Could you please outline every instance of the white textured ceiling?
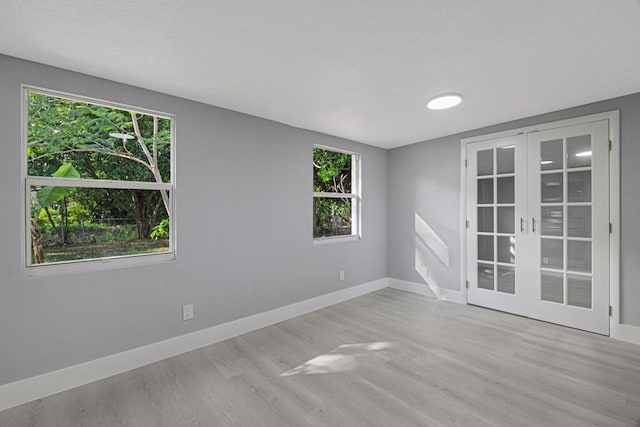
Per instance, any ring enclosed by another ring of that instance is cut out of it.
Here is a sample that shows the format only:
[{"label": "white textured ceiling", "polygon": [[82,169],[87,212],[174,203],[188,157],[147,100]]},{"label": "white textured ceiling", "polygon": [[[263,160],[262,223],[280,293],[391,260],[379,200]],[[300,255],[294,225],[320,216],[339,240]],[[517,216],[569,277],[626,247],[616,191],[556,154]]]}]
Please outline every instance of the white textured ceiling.
[{"label": "white textured ceiling", "polygon": [[[514,119],[640,91],[640,0],[211,0],[0,0],[0,52],[19,57],[216,105],[300,127],[382,147],[389,148]],[[424,107],[429,98],[444,91],[464,94],[463,104],[448,111],[429,111]]]}]

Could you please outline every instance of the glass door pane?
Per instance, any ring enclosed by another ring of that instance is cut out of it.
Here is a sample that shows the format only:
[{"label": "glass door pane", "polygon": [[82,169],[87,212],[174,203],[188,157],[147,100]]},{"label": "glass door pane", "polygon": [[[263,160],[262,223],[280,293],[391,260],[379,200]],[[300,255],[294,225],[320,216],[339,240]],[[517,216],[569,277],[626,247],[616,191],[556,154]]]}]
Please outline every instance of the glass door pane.
[{"label": "glass door pane", "polygon": [[515,145],[509,145],[497,148],[497,174],[509,174],[515,172]]},{"label": "glass door pane", "polygon": [[564,274],[555,272],[545,271],[541,271],[541,299],[544,301],[559,303],[563,304],[564,298]]},{"label": "glass door pane", "polygon": [[541,212],[541,235],[546,236],[563,236],[563,205],[555,206],[543,206]]},{"label": "glass door pane", "polygon": [[567,276],[567,301],[568,305],[590,309],[592,308],[592,280],[590,276],[575,275],[569,274]]},{"label": "glass door pane", "polygon": [[493,264],[478,263],[478,268],[477,272],[478,276],[478,287],[482,289],[493,290],[494,288],[494,272],[495,268]]},{"label": "glass door pane", "polygon": [[557,140],[543,141],[541,145],[540,162],[541,170],[546,170],[563,169],[563,139],[555,139]]},{"label": "glass door pane", "polygon": [[590,238],[592,235],[592,224],[591,206],[568,206],[568,211],[567,215],[568,219],[568,237],[575,237]]},{"label": "glass door pane", "polygon": [[515,267],[511,266],[498,266],[497,270],[498,274],[497,279],[497,290],[504,293],[515,294]]},{"label": "glass door pane", "polygon": [[592,150],[591,143],[591,135],[582,135],[580,136],[567,138],[567,164],[568,168],[573,168],[590,167],[591,165]]},{"label": "glass door pane", "polygon": [[494,150],[490,149],[491,150],[486,150],[478,151],[477,156],[477,175],[480,176],[489,175],[493,175],[494,171],[493,170],[493,164]]}]

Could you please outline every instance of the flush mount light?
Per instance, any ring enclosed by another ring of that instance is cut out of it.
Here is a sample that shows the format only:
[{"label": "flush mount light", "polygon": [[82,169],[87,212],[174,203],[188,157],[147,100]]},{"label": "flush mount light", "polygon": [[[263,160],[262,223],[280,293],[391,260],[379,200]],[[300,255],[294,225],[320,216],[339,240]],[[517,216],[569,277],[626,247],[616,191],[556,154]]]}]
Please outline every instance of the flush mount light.
[{"label": "flush mount light", "polygon": [[431,99],[427,104],[427,108],[434,110],[439,110],[451,108],[461,103],[462,99],[462,95],[453,93],[443,94]]},{"label": "flush mount light", "polygon": [[541,165],[545,165],[554,163],[553,161],[549,160],[544,160],[540,162]]},{"label": "flush mount light", "polygon": [[580,152],[575,154],[576,157],[585,157],[590,156],[592,155],[592,151],[583,151],[585,152]]}]

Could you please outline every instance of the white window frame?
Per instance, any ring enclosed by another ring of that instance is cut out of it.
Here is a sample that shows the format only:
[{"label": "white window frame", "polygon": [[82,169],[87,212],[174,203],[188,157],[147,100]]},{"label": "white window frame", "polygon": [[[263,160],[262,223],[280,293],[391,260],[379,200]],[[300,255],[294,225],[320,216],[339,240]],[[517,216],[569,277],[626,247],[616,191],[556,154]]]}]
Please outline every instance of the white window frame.
[{"label": "white window frame", "polygon": [[[319,244],[326,244],[350,241],[357,241],[361,239],[361,206],[362,202],[361,191],[361,154],[356,152],[322,145],[313,145],[313,149],[318,149],[343,153],[351,155],[351,193],[323,192],[313,192],[313,199],[318,198],[349,198],[352,200],[351,211],[351,235],[332,236],[313,238],[314,245]],[[312,162],[313,160],[313,150],[312,151]]]},{"label": "white window frame", "polygon": [[[166,113],[124,104],[23,84],[21,88],[22,113],[21,118],[22,131],[21,140],[21,181],[23,186],[22,197],[22,256],[23,276],[34,276],[68,274],[152,264],[176,260],[175,160],[176,119],[173,114]],[[31,92],[68,100],[124,110],[171,120],[170,167],[170,181],[166,183],[108,180],[64,178],[28,176],[28,159],[26,154],[28,147],[28,95]],[[69,186],[83,188],[158,190],[168,191],[170,216],[169,243],[169,252],[124,255],[67,261],[43,264],[32,264],[31,218],[30,213],[31,205],[30,186]]]}]

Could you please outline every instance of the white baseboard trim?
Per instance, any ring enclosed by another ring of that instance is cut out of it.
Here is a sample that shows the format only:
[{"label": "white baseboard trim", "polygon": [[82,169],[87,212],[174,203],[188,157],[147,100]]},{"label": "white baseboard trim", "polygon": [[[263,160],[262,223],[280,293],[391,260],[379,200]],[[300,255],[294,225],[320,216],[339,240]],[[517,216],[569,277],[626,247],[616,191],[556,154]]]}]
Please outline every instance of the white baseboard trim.
[{"label": "white baseboard trim", "polygon": [[448,301],[461,304],[466,304],[462,292],[426,284],[408,281],[392,278],[388,278],[389,287],[391,288],[400,290],[445,301]]},{"label": "white baseboard trim", "polygon": [[640,344],[640,327],[627,324],[619,324],[619,335],[618,339],[628,342],[636,344]]},{"label": "white baseboard trim", "polygon": [[389,278],[388,281],[390,288],[412,293],[432,298],[437,299],[436,294],[425,284],[407,281],[402,280],[393,278]]},{"label": "white baseboard trim", "polygon": [[0,411],[124,372],[231,338],[298,316],[364,295],[388,287],[387,277],[341,290],[268,311],[169,339],[47,373],[0,386]]}]

